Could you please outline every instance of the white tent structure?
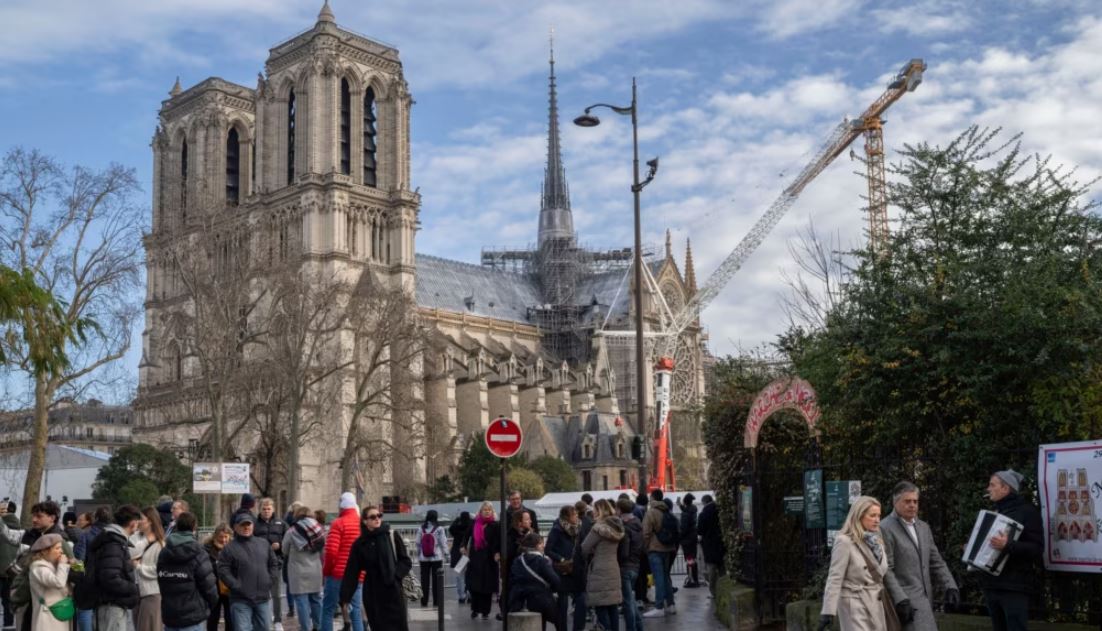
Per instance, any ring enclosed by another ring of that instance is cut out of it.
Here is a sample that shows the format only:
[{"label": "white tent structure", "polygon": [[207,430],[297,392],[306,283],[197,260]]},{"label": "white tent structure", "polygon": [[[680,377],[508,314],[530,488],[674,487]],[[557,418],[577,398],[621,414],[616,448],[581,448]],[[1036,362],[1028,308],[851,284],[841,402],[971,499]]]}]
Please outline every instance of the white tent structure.
[{"label": "white tent structure", "polygon": [[[77,499],[88,499],[92,497],[92,487],[98,472],[110,459],[109,453],[61,445],[47,445],[45,467],[38,502],[50,498],[63,506]],[[0,495],[21,504],[30,455],[29,447],[0,454]],[[67,498],[69,502],[63,502],[63,498]]]}]

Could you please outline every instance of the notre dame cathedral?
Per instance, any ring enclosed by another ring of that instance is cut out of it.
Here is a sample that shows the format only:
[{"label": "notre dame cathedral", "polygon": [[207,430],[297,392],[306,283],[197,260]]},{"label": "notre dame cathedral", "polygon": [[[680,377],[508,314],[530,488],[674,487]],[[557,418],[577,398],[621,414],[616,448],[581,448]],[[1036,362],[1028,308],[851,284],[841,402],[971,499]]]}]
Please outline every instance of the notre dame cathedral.
[{"label": "notre dame cathedral", "polygon": [[[646,443],[637,418],[632,338],[610,332],[633,330],[633,292],[642,291],[646,329],[659,330],[663,311],[675,313],[697,290],[690,249],[681,265],[675,261],[668,235],[664,253],[647,252],[644,288],[632,284],[632,249],[595,250],[582,247],[575,232],[561,149],[553,56],[550,71],[547,161],[540,209],[533,209],[534,245],[482,249],[480,265],[417,253],[420,197],[411,185],[409,132],[412,100],[397,50],[338,26],[327,1],[313,28],[272,48],[255,88],[211,77],[183,91],[178,81],[162,105],[152,143],[154,170],[151,234],[146,239],[148,282],[134,441],[177,448],[183,458],[202,459],[200,445],[210,440],[206,409],[187,404],[201,397],[200,365],[188,340],[165,325],[171,310],[195,310],[168,252],[194,231],[199,208],[216,208],[226,223],[248,228],[236,247],[276,249],[304,265],[323,266],[347,275],[370,274],[385,286],[404,289],[414,300],[417,323],[432,342],[419,360],[417,449],[395,452],[357,472],[357,489],[366,500],[396,494],[417,498],[436,477],[453,473],[465,445],[499,415],[520,421],[529,457],[548,455],[568,460],[585,490],[637,486],[638,449]],[[673,438],[680,476],[703,484],[704,460],[696,406],[704,394],[707,341],[698,321],[681,334],[675,357]],[[295,498],[321,508],[334,503],[340,492],[340,454],[349,411],[336,407],[301,447],[298,489],[288,489],[286,479],[271,482],[282,504]],[[249,434],[242,434],[232,456],[260,466]],[[641,394],[653,403],[653,389]]]}]

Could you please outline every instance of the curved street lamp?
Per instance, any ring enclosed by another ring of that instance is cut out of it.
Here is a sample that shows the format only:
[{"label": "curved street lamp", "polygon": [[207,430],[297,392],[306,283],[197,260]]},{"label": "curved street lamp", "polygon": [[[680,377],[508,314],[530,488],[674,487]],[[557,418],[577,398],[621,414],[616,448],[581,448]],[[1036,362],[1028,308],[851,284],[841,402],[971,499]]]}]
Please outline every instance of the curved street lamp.
[{"label": "curved street lamp", "polygon": [[630,106],[626,107],[616,106],[604,103],[598,103],[585,108],[583,114],[574,119],[574,123],[581,127],[594,127],[600,124],[600,118],[590,113],[593,109],[604,107],[620,115],[630,115],[632,128],[633,152],[633,182],[631,187],[634,205],[634,264],[636,346],[637,426],[644,438],[644,447],[640,455],[639,472],[640,493],[647,494],[647,455],[653,438],[648,430],[646,415],[646,399],[645,380],[642,284],[641,226],[640,211],[640,193],[655,177],[658,166],[658,157],[646,162],[649,169],[646,179],[640,180],[637,112],[637,97],[636,78],[632,78],[632,97]]}]

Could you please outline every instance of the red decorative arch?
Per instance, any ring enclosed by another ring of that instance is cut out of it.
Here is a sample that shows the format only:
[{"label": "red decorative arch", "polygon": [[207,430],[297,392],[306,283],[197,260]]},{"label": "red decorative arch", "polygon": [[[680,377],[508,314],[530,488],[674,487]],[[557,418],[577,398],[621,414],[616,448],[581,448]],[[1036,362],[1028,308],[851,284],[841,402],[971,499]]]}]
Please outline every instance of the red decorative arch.
[{"label": "red decorative arch", "polygon": [[817,395],[810,383],[800,377],[784,377],[772,382],[759,393],[752,404],[745,427],[744,440],[744,447],[756,448],[762,426],[767,418],[776,412],[785,409],[797,410],[807,423],[810,432],[814,435],[819,435],[816,425],[821,415],[817,402]]}]

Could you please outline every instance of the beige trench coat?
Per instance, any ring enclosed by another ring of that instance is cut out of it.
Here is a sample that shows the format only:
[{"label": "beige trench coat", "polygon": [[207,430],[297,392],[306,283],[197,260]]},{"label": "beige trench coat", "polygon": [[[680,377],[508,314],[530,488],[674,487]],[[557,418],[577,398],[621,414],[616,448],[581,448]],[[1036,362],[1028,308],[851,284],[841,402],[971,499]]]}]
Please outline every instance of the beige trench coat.
[{"label": "beige trench coat", "polygon": [[[884,588],[882,579],[888,568],[886,554],[880,561],[878,570],[879,580],[875,580],[866,560],[875,558],[863,542],[856,542],[848,536],[840,534],[836,538],[833,547],[821,614],[836,616],[842,631],[884,631],[887,627],[881,593]],[[858,546],[865,549],[864,555]]]}]

